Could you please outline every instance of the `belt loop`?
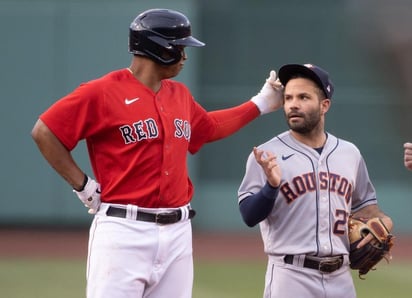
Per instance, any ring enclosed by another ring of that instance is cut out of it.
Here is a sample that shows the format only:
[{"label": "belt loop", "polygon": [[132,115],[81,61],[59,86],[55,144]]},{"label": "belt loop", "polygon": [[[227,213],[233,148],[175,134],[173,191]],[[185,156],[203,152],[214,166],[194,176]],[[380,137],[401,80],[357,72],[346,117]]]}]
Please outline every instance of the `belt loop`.
[{"label": "belt loop", "polygon": [[107,210],[110,208],[110,204],[106,203],[101,203],[101,204],[97,213],[98,214],[106,214]]},{"label": "belt loop", "polygon": [[306,256],[304,255],[295,255],[294,258],[294,263],[298,266],[304,267],[304,264]]},{"label": "belt loop", "polygon": [[183,206],[185,207],[181,207],[179,208],[181,212],[181,217],[180,221],[183,221],[188,219],[189,217],[189,206]]},{"label": "belt loop", "polygon": [[126,207],[126,218],[129,219],[135,220],[137,219],[138,207],[138,206],[130,204],[129,203]]}]

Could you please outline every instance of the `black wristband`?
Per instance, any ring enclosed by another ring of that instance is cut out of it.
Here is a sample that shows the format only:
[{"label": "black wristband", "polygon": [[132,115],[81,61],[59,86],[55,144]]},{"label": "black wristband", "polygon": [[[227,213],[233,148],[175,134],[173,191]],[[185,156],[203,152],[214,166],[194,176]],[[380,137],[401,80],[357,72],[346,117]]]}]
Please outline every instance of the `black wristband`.
[{"label": "black wristband", "polygon": [[82,186],[78,191],[77,189],[75,190],[79,192],[83,191],[88,181],[88,177],[85,173],[84,176],[84,178]]}]

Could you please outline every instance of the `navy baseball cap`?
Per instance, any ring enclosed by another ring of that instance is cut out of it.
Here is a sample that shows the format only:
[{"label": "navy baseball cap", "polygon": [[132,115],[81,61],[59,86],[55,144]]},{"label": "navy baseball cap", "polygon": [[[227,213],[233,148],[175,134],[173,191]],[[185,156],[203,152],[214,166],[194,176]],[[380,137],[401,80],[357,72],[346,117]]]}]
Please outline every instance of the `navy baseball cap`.
[{"label": "navy baseball cap", "polygon": [[278,76],[281,83],[285,86],[290,79],[296,75],[300,74],[310,79],[316,83],[325,94],[327,98],[331,99],[334,91],[334,87],[332,82],[329,77],[329,75],[326,71],[319,67],[312,64],[302,64],[304,65],[296,64],[288,64],[281,67],[278,72]]}]

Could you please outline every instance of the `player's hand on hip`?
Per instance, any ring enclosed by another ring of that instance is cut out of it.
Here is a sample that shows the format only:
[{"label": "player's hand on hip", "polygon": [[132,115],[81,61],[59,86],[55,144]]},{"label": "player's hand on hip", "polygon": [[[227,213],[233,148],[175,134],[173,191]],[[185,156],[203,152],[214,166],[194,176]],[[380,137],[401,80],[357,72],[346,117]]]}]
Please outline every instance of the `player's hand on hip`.
[{"label": "player's hand on hip", "polygon": [[273,187],[279,187],[281,179],[281,170],[277,162],[276,157],[273,153],[264,151],[254,147],[253,150],[254,155],[257,162],[262,168],[267,178],[268,183]]},{"label": "player's hand on hip", "polygon": [[404,164],[407,169],[412,170],[412,143],[408,142],[404,144]]},{"label": "player's hand on hip", "polygon": [[260,111],[262,115],[268,113],[278,110],[282,106],[283,102],[283,87],[279,80],[276,76],[276,72],[271,69],[270,74],[259,93],[251,98],[251,101],[255,103]]},{"label": "player's hand on hip", "polygon": [[100,197],[101,195],[100,184],[91,178],[87,176],[87,182],[84,187],[82,191],[73,190],[73,191],[87,208],[89,208],[88,214],[95,214],[98,210],[100,206],[101,202]]}]

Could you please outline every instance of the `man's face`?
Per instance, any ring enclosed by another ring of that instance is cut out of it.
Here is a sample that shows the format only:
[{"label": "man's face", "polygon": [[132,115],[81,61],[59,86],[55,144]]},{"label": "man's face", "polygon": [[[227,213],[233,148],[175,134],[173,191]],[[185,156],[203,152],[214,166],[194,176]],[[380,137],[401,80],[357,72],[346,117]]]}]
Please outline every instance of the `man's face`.
[{"label": "man's face", "polygon": [[301,134],[308,134],[316,128],[321,128],[323,131],[323,122],[321,122],[323,116],[326,112],[329,105],[329,100],[327,99],[328,103],[326,108],[322,93],[322,92],[314,82],[305,78],[295,78],[288,81],[285,87],[284,94],[284,111],[287,123],[291,130]]}]

